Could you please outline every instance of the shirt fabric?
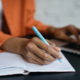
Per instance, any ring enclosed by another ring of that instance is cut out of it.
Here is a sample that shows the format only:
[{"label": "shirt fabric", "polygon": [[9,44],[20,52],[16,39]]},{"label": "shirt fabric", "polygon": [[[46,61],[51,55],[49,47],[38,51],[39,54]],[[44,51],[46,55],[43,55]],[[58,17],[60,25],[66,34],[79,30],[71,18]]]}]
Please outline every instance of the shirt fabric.
[{"label": "shirt fabric", "polygon": [[13,36],[16,37],[23,36],[31,34],[35,34],[32,29],[32,26],[36,26],[39,31],[43,34],[46,34],[46,30],[48,29],[49,25],[45,25],[38,21],[34,19],[35,8],[34,1],[35,0],[2,0],[3,11],[7,24],[10,31],[11,35],[6,34],[1,31],[0,32],[0,46],[9,38]]}]

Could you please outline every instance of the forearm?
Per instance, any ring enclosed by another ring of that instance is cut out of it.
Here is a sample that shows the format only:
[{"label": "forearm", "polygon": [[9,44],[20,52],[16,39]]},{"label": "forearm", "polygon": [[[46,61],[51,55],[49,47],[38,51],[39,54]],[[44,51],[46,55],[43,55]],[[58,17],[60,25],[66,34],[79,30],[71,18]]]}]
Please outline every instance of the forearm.
[{"label": "forearm", "polygon": [[22,38],[12,37],[8,39],[2,44],[1,49],[6,51],[20,54],[20,49],[23,47],[21,46],[25,46],[26,42],[27,44],[28,39]]}]

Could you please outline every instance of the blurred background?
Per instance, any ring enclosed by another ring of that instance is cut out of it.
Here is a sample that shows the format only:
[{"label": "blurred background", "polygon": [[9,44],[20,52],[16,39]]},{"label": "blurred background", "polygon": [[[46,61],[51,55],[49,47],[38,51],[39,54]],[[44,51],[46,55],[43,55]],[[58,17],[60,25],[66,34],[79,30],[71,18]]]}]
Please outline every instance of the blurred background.
[{"label": "blurred background", "polygon": [[35,18],[36,19],[44,23],[45,24],[54,25],[52,26],[59,27],[63,27],[67,25],[72,24],[79,28],[80,28],[80,0],[35,0],[36,7],[36,11]]}]

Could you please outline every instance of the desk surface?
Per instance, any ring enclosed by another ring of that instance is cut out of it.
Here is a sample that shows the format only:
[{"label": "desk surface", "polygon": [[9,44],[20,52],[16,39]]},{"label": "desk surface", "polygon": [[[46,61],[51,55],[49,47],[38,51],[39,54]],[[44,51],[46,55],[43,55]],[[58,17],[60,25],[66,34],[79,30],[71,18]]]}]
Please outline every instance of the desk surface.
[{"label": "desk surface", "polygon": [[63,53],[66,57],[68,60],[72,65],[75,69],[77,71],[74,73],[57,73],[59,72],[55,73],[53,72],[49,72],[45,73],[47,72],[41,73],[43,72],[39,73],[30,73],[30,74],[26,76],[20,75],[7,76],[3,77],[5,76],[0,77],[0,80],[80,80],[80,55],[70,54],[72,53],[63,52]]}]

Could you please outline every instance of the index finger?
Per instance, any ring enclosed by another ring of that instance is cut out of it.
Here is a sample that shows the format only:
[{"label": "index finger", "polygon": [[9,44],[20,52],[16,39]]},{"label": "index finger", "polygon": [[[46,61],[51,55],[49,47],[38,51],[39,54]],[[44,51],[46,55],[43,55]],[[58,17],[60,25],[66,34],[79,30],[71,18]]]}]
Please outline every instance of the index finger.
[{"label": "index finger", "polygon": [[57,58],[62,59],[62,55],[51,47],[49,46],[39,39],[38,38],[35,42],[38,47],[44,50],[48,53],[52,55],[52,56]]},{"label": "index finger", "polygon": [[69,28],[68,30],[74,35],[78,43],[79,45],[80,43],[80,42],[77,30],[74,28]]}]

